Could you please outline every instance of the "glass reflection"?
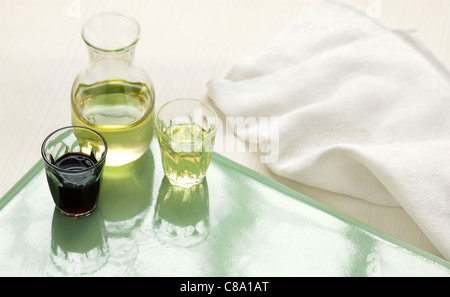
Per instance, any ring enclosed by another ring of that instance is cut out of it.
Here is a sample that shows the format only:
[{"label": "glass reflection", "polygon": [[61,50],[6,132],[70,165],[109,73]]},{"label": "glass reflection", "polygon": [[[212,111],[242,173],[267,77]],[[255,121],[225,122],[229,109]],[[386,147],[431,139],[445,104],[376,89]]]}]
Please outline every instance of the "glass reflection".
[{"label": "glass reflection", "polygon": [[94,211],[87,217],[75,219],[65,216],[55,207],[53,215],[51,233],[51,261],[58,272],[63,275],[78,275],[91,274],[103,267],[106,263],[110,255],[109,244],[103,219],[100,211]]},{"label": "glass reflection", "polygon": [[136,239],[136,232],[138,232],[149,211],[152,201],[154,173],[154,156],[149,148],[145,154],[135,161],[126,165],[115,167],[105,167],[103,174],[103,183],[100,194],[98,206],[102,213],[109,240],[109,244],[111,249],[111,256],[108,263],[109,268],[113,269],[115,274],[121,274],[122,270],[132,266],[136,262],[138,250],[138,245]]},{"label": "glass reflection", "polygon": [[99,201],[99,207],[102,211],[103,215],[109,235],[119,236],[121,237],[125,236],[140,226],[147,213],[152,201],[152,197],[154,173],[154,160],[152,152],[149,148],[142,157],[131,163],[123,166],[113,167],[105,167],[103,174],[103,184],[101,190]]},{"label": "glass reflection", "polygon": [[153,229],[158,239],[164,242],[175,246],[186,247],[193,246],[203,241],[207,236],[209,232],[209,195],[206,177],[201,183],[190,188],[185,188],[171,184],[165,175],[160,187],[156,204],[153,222]]}]

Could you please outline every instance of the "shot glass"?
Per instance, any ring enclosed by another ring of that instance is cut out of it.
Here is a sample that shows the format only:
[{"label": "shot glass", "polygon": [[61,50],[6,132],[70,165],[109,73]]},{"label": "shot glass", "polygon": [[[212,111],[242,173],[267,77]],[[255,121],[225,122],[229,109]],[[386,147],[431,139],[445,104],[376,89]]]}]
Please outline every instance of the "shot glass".
[{"label": "shot glass", "polygon": [[88,215],[96,208],[98,201],[101,180],[107,152],[107,145],[105,139],[97,132],[89,128],[74,126],[67,126],[59,129],[51,133],[44,141],[41,148],[41,152],[44,162],[47,179],[51,194],[57,208],[64,214],[74,218]]},{"label": "shot glass", "polygon": [[171,184],[187,188],[201,183],[205,176],[210,163],[218,124],[218,118],[216,113],[212,107],[205,102],[195,99],[184,98],[170,101],[162,106],[157,113],[155,118],[156,124],[156,131],[161,153],[162,164],[164,172]]}]

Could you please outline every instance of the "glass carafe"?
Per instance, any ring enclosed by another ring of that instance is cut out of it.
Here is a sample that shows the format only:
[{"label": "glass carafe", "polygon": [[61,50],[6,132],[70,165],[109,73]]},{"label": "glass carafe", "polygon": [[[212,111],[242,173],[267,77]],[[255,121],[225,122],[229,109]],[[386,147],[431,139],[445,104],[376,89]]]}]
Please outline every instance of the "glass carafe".
[{"label": "glass carafe", "polygon": [[116,12],[103,12],[88,19],[82,26],[82,38],[88,47],[89,59],[87,67],[80,71],[73,83],[71,94],[71,104],[72,124],[91,128],[102,134],[106,140],[109,149],[106,161],[106,166],[120,166],[134,161],[144,154],[149,147],[154,133],[154,110],[155,100],[153,83],[144,70],[134,63],[135,49],[141,34],[140,24],[132,17]]}]

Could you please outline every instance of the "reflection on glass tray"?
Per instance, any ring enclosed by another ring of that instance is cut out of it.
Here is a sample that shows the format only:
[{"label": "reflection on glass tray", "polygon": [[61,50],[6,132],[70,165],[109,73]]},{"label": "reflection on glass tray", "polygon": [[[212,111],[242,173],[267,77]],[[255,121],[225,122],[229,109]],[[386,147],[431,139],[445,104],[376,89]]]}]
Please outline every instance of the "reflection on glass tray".
[{"label": "reflection on glass tray", "polygon": [[200,185],[187,190],[171,186],[163,174],[157,141],[154,139],[150,148],[139,160],[124,166],[106,168],[98,207],[89,217],[77,219],[68,218],[56,211],[45,177],[41,160],[0,200],[0,276],[51,276],[82,275],[105,276],[450,276],[450,263],[387,235],[221,156],[214,154],[206,179]]}]

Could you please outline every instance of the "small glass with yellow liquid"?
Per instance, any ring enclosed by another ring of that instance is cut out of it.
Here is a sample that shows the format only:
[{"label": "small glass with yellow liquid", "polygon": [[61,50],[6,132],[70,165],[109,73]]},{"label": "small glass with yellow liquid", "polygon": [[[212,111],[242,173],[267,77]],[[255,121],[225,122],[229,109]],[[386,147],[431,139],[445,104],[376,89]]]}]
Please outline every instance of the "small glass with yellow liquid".
[{"label": "small glass with yellow liquid", "polygon": [[71,104],[72,124],[91,128],[99,132],[106,140],[109,150],[106,160],[106,166],[120,166],[133,162],[142,156],[148,149],[154,134],[154,103],[155,99],[153,83],[142,68],[134,63],[134,57],[135,49],[141,35],[141,28],[138,22],[132,17],[116,12],[104,12],[93,16],[84,22],[82,29],[82,37],[87,46],[89,55],[89,64],[79,72],[73,83],[71,95]]},{"label": "small glass with yellow liquid", "polygon": [[213,108],[206,103],[200,100],[187,98],[173,100],[167,103],[160,108],[155,117],[156,125],[156,132],[160,147],[162,163],[165,175],[172,184],[186,188],[199,184],[203,181],[211,160],[218,123],[217,115]]}]

